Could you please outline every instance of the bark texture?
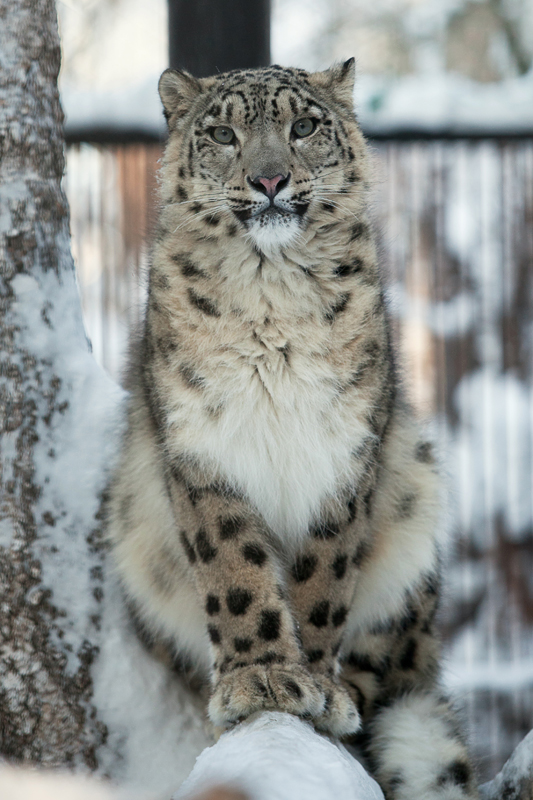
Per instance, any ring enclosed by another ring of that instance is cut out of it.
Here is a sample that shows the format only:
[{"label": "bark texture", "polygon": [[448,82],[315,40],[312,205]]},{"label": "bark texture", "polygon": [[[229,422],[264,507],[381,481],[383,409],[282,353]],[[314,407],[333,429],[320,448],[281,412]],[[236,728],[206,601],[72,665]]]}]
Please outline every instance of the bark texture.
[{"label": "bark texture", "polygon": [[[95,748],[105,740],[106,732],[90,702],[92,685],[90,667],[97,651],[89,633],[71,652],[61,644],[66,611],[54,602],[53,589],[44,579],[41,558],[45,528],[53,528],[62,509],[53,501],[47,509],[46,487],[39,485],[36,474],[35,451],[42,439],[42,428],[52,431],[69,409],[64,383],[53,352],[43,355],[41,347],[31,347],[31,338],[41,337],[40,327],[54,329],[53,293],[42,291],[44,283],[56,284],[58,293],[73,265],[69,250],[68,209],[60,184],[64,168],[62,118],[57,89],[60,53],[54,0],[0,0],[0,51],[2,82],[0,89],[0,172],[1,334],[0,393],[2,448],[0,554],[0,682],[1,753],[12,760],[61,765],[81,762],[91,768],[95,766]],[[97,521],[93,521],[94,530],[86,543],[87,559],[98,570],[100,558],[96,535]],[[20,307],[22,294],[32,302],[30,314],[39,313],[41,325],[36,327]],[[47,458],[55,458],[51,447]]]}]

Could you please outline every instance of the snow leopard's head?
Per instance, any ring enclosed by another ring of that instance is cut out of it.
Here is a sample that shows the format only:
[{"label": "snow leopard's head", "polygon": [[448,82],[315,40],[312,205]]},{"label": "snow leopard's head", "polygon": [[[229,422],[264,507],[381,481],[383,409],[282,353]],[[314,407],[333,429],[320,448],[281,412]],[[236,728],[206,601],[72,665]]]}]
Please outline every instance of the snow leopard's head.
[{"label": "snow leopard's head", "polygon": [[196,225],[200,219],[207,228],[231,220],[235,229],[250,238],[257,249],[269,254],[297,241],[298,237],[312,226],[330,225],[344,218],[353,219],[360,202],[366,169],[364,140],[357,125],[353,109],[354,60],[350,60],[323,72],[312,73],[276,66],[260,69],[235,71],[204,79],[196,79],[184,72],[166,70],[160,80],[159,89],[170,131],[166,179],[167,199],[181,206],[184,218]]}]

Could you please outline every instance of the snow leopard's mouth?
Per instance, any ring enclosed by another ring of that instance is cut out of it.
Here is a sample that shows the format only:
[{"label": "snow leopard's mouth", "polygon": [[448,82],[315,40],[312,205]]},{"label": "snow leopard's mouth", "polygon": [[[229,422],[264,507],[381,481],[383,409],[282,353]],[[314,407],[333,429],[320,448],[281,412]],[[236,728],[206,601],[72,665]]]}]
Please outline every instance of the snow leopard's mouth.
[{"label": "snow leopard's mouth", "polygon": [[263,224],[277,224],[297,216],[295,212],[277,206],[271,205],[263,209],[256,210],[250,209],[233,209],[233,212],[241,222],[250,225],[256,223]]},{"label": "snow leopard's mouth", "polygon": [[250,220],[258,220],[266,222],[275,222],[284,217],[289,218],[293,216],[293,212],[280,208],[280,207],[272,205],[252,216]]},{"label": "snow leopard's mouth", "polygon": [[258,221],[262,224],[272,224],[283,223],[289,220],[296,220],[304,215],[309,205],[308,203],[294,203],[291,208],[286,208],[272,204],[268,207],[255,213],[250,214],[249,221]]},{"label": "snow leopard's mouth", "polygon": [[309,202],[284,201],[291,205],[287,207],[272,203],[265,207],[257,209],[253,207],[243,208],[233,208],[232,210],[235,215],[248,229],[253,226],[258,225],[262,227],[276,228],[278,226],[285,226],[292,222],[299,225],[301,219],[304,215],[309,207]]}]

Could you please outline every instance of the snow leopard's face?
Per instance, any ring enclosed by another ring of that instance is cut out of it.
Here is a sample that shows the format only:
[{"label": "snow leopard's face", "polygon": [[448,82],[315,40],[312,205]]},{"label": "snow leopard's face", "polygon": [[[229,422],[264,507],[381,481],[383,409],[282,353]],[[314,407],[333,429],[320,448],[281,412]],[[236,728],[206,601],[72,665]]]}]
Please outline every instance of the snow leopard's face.
[{"label": "snow leopard's face", "polygon": [[353,64],[352,60],[342,66],[320,73],[309,74],[304,71],[277,67],[228,73],[212,78],[197,80],[185,74],[167,70],[161,78],[160,90],[172,137],[179,142],[179,161],[176,165],[176,203],[182,202],[184,211],[203,216],[207,226],[230,215],[244,234],[251,238],[257,248],[267,253],[294,242],[301,232],[313,224],[331,223],[336,215],[351,214],[350,199],[357,194],[362,180],[362,138],[356,124],[352,106]]}]

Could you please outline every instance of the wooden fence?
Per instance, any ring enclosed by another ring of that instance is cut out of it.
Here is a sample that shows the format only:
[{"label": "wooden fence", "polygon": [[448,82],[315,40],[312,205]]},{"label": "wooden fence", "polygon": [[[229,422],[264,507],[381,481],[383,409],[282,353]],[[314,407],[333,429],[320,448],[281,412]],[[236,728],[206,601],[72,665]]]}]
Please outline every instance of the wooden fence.
[{"label": "wooden fence", "polygon": [[[446,657],[444,677],[463,705],[481,778],[490,777],[533,723],[533,140],[383,141],[373,145],[375,172],[373,211],[397,339],[411,397],[439,441],[449,488],[445,504],[454,544],[449,553],[447,589],[442,616]],[[119,375],[129,328],[137,322],[143,298],[155,202],[156,171],[161,149],[156,145],[91,146],[78,144],[68,149],[66,188],[70,202],[73,243],[87,328],[98,360],[115,376]]]}]

